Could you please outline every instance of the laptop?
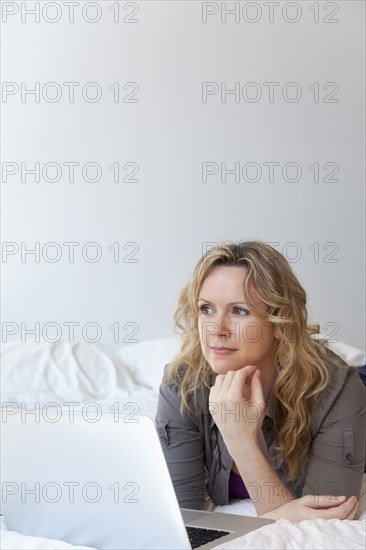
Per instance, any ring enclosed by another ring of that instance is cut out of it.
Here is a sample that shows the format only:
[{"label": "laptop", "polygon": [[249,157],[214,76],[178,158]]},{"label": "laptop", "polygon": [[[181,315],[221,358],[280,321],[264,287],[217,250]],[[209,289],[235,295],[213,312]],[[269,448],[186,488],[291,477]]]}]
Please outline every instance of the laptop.
[{"label": "laptop", "polygon": [[120,417],[117,421],[113,414],[94,415],[74,412],[70,409],[61,409],[52,415],[52,408],[40,411],[10,413],[3,410],[1,418],[1,507],[8,529],[23,534],[62,540],[74,545],[87,546],[101,550],[114,549],[174,549],[189,550],[196,547],[205,550],[227,542],[273,521],[266,519],[184,509],[180,510],[161,446],[153,421],[147,417]]}]

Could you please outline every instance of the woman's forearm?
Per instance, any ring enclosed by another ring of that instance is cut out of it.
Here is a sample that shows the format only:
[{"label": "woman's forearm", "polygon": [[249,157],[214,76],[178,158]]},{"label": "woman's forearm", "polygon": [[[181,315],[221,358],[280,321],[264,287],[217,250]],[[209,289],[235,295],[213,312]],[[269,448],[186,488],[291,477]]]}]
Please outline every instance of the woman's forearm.
[{"label": "woman's forearm", "polygon": [[336,497],[332,496],[322,495],[321,499],[313,495],[307,495],[298,499],[292,501],[270,512],[264,513],[260,517],[277,520],[284,518],[294,522],[298,522],[309,519],[327,519],[354,520],[357,513],[359,503],[355,496],[348,498],[345,496]]},{"label": "woman's forearm", "polygon": [[235,445],[228,449],[235,462],[244,483],[255,507],[258,515],[264,514],[270,512],[295,499],[295,497],[280,480],[266,457],[268,455],[266,450],[264,455],[263,443],[257,440],[248,442],[244,445]]}]

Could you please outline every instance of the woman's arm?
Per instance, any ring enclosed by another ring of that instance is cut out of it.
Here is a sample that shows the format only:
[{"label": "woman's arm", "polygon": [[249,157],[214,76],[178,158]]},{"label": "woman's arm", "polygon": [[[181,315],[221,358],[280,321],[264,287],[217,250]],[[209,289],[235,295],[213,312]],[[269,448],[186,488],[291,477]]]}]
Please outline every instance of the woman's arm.
[{"label": "woman's arm", "polygon": [[[210,393],[210,403],[213,417],[222,435],[229,453],[234,460],[258,514],[263,514],[274,510],[295,499],[295,497],[280,480],[269,461],[261,428],[264,415],[265,403],[260,378],[260,372],[253,366],[248,366],[236,371],[230,371],[224,375],[218,375]],[[243,394],[246,379],[251,377],[249,397],[245,398]],[[236,414],[232,414],[238,407],[240,411],[239,422]]]},{"label": "woman's arm", "polygon": [[[331,388],[327,395],[332,396],[332,402],[326,399],[319,404],[315,412],[319,416],[316,431],[313,435],[312,454],[306,472],[303,495],[312,495],[313,500],[324,494],[353,496],[358,500],[365,463],[365,441],[366,437],[365,422],[366,410],[365,389],[355,369],[349,367],[344,385],[337,389],[337,382],[334,382],[336,391]],[[244,399],[242,390],[246,378],[255,372],[255,367],[249,366],[234,372],[229,372],[224,376],[217,377],[215,385],[211,390],[210,401],[216,401],[215,411],[222,411],[213,415],[221,432],[229,452],[235,462],[254,504],[258,514],[266,514],[296,499],[278,478],[269,461],[261,443],[261,426],[264,408],[264,400],[258,372],[252,377],[250,397]],[[231,411],[239,404],[241,411],[240,422],[236,421],[232,414],[223,415],[222,410]]]},{"label": "woman's arm", "polygon": [[180,507],[199,509],[204,509],[205,499],[204,448],[202,436],[197,427],[187,414],[183,418],[180,413],[180,401],[175,385],[162,383],[160,387],[156,419],[156,427]]},{"label": "woman's arm", "polygon": [[336,391],[337,383],[333,382],[334,389],[326,393],[333,397],[321,400],[314,412],[314,422],[318,431],[313,438],[311,457],[306,472],[302,495],[315,495],[324,494],[354,496],[359,496],[365,465],[366,443],[366,390],[360,379],[356,369],[352,367],[343,367],[347,370],[343,385]]},{"label": "woman's arm", "polygon": [[263,514],[276,509],[292,501],[296,498],[287,488],[279,478],[266,457],[262,449],[258,438],[244,440],[229,444],[228,451],[233,458],[258,514]]},{"label": "woman's arm", "polygon": [[260,517],[277,520],[284,518],[294,522],[311,519],[329,519],[352,520],[355,518],[358,508],[359,503],[355,496],[348,498],[345,496],[334,497],[329,495],[327,496],[323,495],[318,497],[307,495],[282,506],[275,510],[261,515]]}]

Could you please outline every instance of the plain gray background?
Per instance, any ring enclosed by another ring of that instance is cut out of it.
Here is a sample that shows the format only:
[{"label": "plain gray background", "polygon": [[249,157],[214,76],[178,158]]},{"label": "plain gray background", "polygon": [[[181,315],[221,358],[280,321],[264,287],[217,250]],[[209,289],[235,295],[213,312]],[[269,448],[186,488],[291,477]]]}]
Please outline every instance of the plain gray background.
[{"label": "plain gray background", "polygon": [[[209,243],[253,238],[276,243],[276,248],[285,253],[308,293],[310,320],[318,322],[323,333],[358,347],[365,348],[364,241],[364,37],[364,1],[330,2],[197,2],[193,1],[85,2],[2,2],[2,241],[2,342],[12,339],[34,340],[33,328],[48,340],[69,336],[73,324],[75,338],[102,342],[110,347],[173,334],[172,317],[178,292]],[[69,162],[76,162],[74,180],[70,182]],[[39,162],[40,180],[25,170],[35,168]],[[74,82],[74,102],[70,101],[68,82]],[[268,163],[276,163],[271,182]],[[24,253],[39,246],[39,255]],[[120,168],[119,183],[115,180],[117,162]],[[25,92],[39,87],[39,96]],[[216,172],[203,178],[203,170]],[[212,92],[204,97],[203,88]]]}]

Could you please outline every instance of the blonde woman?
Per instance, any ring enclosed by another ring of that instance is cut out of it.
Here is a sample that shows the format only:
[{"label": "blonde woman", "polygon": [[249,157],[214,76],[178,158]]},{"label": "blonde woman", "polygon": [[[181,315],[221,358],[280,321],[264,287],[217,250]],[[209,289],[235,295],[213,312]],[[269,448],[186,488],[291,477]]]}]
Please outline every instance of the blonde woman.
[{"label": "blonde woman", "polygon": [[197,509],[209,508],[210,504],[228,504],[231,498],[251,498],[258,515],[275,518],[284,517],[296,520],[317,517],[351,519],[356,515],[362,478],[365,466],[365,389],[355,368],[349,366],[327,348],[326,342],[311,337],[318,329],[307,324],[306,294],[284,257],[266,243],[255,241],[225,244],[210,250],[200,259],[190,279],[181,291],[175,315],[175,323],[182,336],[181,351],[166,368],[160,391],[156,421],[159,435],[180,506]]}]

